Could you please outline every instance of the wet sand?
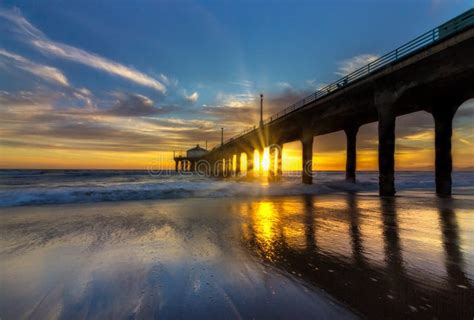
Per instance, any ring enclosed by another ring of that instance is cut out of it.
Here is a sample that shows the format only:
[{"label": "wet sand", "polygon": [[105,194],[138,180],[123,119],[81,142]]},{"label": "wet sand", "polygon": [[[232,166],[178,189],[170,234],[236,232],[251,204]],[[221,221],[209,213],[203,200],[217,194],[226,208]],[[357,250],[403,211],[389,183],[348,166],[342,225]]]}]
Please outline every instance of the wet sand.
[{"label": "wet sand", "polygon": [[5,208],[0,210],[0,252],[1,266],[0,319],[37,318],[163,318],[168,319],[191,318],[285,318],[294,319],[327,318],[474,318],[474,200],[469,196],[451,200],[439,200],[429,195],[407,194],[402,197],[385,199],[374,196],[338,194],[319,196],[272,197],[257,199],[195,199],[121,202]]}]

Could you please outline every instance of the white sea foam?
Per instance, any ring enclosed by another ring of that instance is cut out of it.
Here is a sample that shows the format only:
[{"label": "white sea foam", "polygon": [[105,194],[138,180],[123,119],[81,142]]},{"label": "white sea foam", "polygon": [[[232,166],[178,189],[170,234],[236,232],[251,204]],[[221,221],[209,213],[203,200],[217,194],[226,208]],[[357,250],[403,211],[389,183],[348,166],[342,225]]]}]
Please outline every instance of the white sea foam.
[{"label": "white sea foam", "polygon": [[[355,184],[344,182],[344,172],[318,172],[315,177],[313,185],[303,185],[297,176],[286,176],[280,182],[272,183],[267,183],[261,180],[232,179],[220,180],[203,177],[171,175],[165,176],[150,176],[145,172],[123,171],[37,171],[25,170],[19,171],[5,170],[0,172],[0,207],[29,205],[91,202],[131,200],[186,198],[193,197],[251,197],[310,194],[324,194],[337,192],[376,193],[378,186],[378,174],[374,172],[364,172],[358,173],[358,182]],[[398,191],[410,190],[414,189],[430,193],[434,193],[434,178],[432,172],[401,172],[396,174],[396,186]],[[457,172],[453,174],[454,193],[474,195],[474,172]]]}]

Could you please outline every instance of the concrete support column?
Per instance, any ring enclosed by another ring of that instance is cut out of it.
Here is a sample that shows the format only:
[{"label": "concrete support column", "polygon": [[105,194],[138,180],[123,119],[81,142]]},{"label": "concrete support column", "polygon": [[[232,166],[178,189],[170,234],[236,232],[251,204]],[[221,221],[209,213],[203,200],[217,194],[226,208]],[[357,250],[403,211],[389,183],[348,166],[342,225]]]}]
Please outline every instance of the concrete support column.
[{"label": "concrete support column", "polygon": [[227,177],[228,173],[228,160],[227,158],[223,158],[222,168],[224,178],[225,177]]},{"label": "concrete support column", "polygon": [[236,156],[236,173],[235,171],[236,176],[239,176],[241,172],[241,154],[239,151]]},{"label": "concrete support column", "polygon": [[394,175],[394,162],[395,140],[395,120],[396,118],[393,110],[390,105],[378,108],[378,116],[379,120],[378,125],[378,136],[379,140],[378,151],[379,175],[379,194],[382,196],[395,196]]},{"label": "concrete support column", "polygon": [[435,124],[435,169],[436,191],[437,195],[441,197],[448,197],[451,195],[452,183],[451,177],[452,171],[451,139],[452,137],[452,121],[457,108],[449,108],[449,106],[444,106],[444,108],[440,106],[439,108],[434,108],[432,112]]},{"label": "concrete support column", "polygon": [[345,128],[346,140],[346,181],[354,183],[356,178],[356,140],[358,129],[357,125],[353,127]]},{"label": "concrete support column", "polygon": [[175,160],[175,172],[178,172],[178,160]]},{"label": "concrete support column", "polygon": [[269,178],[274,179],[276,175],[275,164],[275,154],[276,148],[272,146],[269,149]]},{"label": "concrete support column", "polygon": [[282,156],[283,146],[281,145],[279,145],[277,156],[277,176],[278,178],[282,177]]},{"label": "concrete support column", "polygon": [[247,153],[246,152],[247,160],[247,176],[249,176],[253,174],[254,166],[254,151],[252,150],[251,152]]},{"label": "concrete support column", "polygon": [[223,159],[221,158],[219,158],[217,162],[218,174],[219,177],[224,177],[225,171],[224,173],[225,169],[225,163]]},{"label": "concrete support column", "polygon": [[303,157],[302,166],[302,182],[305,184],[312,184],[312,166],[313,144],[313,134],[310,132],[304,133],[301,140],[302,144],[302,159]]},{"label": "concrete support column", "polygon": [[225,161],[224,159],[220,159],[219,162],[219,175],[220,177],[224,177],[225,175]]},{"label": "concrete support column", "polygon": [[227,173],[229,177],[232,176],[233,172],[233,156],[232,156],[227,159]]},{"label": "concrete support column", "polygon": [[230,167],[231,167],[229,158],[227,158],[229,157],[225,158],[225,176],[228,177],[232,174],[231,173]]}]

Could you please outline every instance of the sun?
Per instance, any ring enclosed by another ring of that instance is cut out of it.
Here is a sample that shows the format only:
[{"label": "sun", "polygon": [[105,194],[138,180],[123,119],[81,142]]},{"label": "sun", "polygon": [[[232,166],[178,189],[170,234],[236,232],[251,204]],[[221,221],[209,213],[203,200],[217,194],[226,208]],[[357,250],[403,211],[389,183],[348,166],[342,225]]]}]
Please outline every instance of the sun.
[{"label": "sun", "polygon": [[262,168],[264,171],[268,171],[270,167],[270,162],[269,149],[267,148],[265,148],[263,154],[263,158],[261,162]]}]

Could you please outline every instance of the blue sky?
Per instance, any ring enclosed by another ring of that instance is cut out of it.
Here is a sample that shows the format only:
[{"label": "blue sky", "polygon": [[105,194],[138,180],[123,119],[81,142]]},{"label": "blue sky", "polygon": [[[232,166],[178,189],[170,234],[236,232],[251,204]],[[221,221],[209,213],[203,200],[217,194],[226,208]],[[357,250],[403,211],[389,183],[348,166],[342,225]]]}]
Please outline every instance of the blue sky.
[{"label": "blue sky", "polygon": [[[162,142],[163,150],[181,144],[187,136],[175,140],[177,133],[170,129],[181,126],[192,137],[192,128],[201,130],[210,141],[218,141],[218,127],[225,126],[230,134],[255,123],[258,115],[255,98],[260,91],[266,95],[267,116],[345,73],[406,42],[472,7],[472,1],[167,1],[10,1],[1,0],[0,5],[0,101],[2,109],[11,109],[24,100],[35,102],[37,109],[49,114],[58,109],[64,118],[56,121],[87,122],[93,128],[115,128],[118,117],[122,121],[144,121],[147,125],[159,123],[158,132],[163,127],[170,143]],[[53,130],[53,134],[70,133],[72,138],[79,136],[73,132]],[[55,129],[59,124],[45,117],[43,121],[52,121],[50,127]]]},{"label": "blue sky", "polygon": [[[252,91],[279,91],[278,83],[287,83],[297,88],[306,88],[308,79],[323,83],[334,80],[338,62],[362,54],[382,54],[468,9],[472,1],[327,1],[321,2],[299,1],[292,2],[274,1],[139,1],[137,6],[126,1],[74,1],[70,3],[62,1],[3,1],[2,9],[14,9],[51,40],[73,46],[134,68],[155,78],[162,74],[179,81],[181,87],[190,92],[198,92],[200,103],[212,104],[217,92],[243,92],[236,82],[252,82]],[[77,87],[87,87],[97,95],[102,91],[120,89],[134,91],[154,96],[155,92],[72,62],[43,55],[9,35],[3,34],[1,46],[36,61],[59,67]]]}]

